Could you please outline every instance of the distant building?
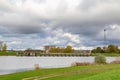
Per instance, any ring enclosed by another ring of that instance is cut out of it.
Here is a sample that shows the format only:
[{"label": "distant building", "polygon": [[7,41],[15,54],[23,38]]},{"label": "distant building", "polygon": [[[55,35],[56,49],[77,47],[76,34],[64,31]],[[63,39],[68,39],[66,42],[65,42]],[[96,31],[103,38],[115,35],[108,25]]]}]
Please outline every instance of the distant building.
[{"label": "distant building", "polygon": [[28,49],[24,51],[24,55],[27,56],[36,56],[40,54],[41,53],[43,53],[43,50],[36,50],[32,49]]},{"label": "distant building", "polygon": [[50,45],[46,45],[48,46],[44,46],[45,52],[45,53],[49,53],[51,48],[56,48],[56,46]]},{"label": "distant building", "polygon": [[80,53],[91,53],[91,50],[80,50]]},{"label": "distant building", "polygon": [[75,53],[91,53],[91,50],[74,50]]},{"label": "distant building", "polygon": [[0,41],[0,51],[2,51],[3,43],[3,41]]}]

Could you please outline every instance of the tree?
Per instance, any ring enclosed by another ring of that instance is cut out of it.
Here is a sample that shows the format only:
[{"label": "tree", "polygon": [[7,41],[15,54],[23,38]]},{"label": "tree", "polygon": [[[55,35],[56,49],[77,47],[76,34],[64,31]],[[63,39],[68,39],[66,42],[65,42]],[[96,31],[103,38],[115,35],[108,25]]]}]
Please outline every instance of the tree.
[{"label": "tree", "polygon": [[56,50],[57,53],[60,53],[60,47],[57,47]]},{"label": "tree", "polygon": [[67,46],[66,48],[62,48],[58,47],[54,48],[50,48],[50,52],[53,53],[72,53],[73,51],[73,50],[72,46]]},{"label": "tree", "polygon": [[56,51],[56,48],[50,48],[50,52],[53,53],[57,52]]},{"label": "tree", "polygon": [[2,47],[2,51],[5,52],[7,51],[7,44],[4,43]]},{"label": "tree", "polygon": [[73,51],[72,46],[69,46],[69,45],[64,49],[64,53],[72,53]]},{"label": "tree", "polygon": [[110,44],[110,45],[107,46],[109,47],[102,47],[104,48],[98,47],[92,50],[93,53],[119,53],[120,51],[118,47],[118,46]]},{"label": "tree", "polygon": [[103,53],[104,52],[102,48],[100,47],[98,47],[94,49],[91,51],[94,53]]},{"label": "tree", "polygon": [[104,55],[100,55],[100,54],[96,56],[95,57],[95,63],[106,63],[106,57]]},{"label": "tree", "polygon": [[53,53],[60,53],[61,49],[58,47],[56,48],[50,48],[50,52]]},{"label": "tree", "polygon": [[113,44],[109,45],[108,46],[108,47],[106,51],[106,52],[111,53],[119,53],[119,51],[118,46],[112,45]]},{"label": "tree", "polygon": [[93,53],[96,53],[96,49],[94,49],[90,51]]},{"label": "tree", "polygon": [[97,47],[96,50],[97,53],[102,53],[104,51],[100,48],[102,47]]}]

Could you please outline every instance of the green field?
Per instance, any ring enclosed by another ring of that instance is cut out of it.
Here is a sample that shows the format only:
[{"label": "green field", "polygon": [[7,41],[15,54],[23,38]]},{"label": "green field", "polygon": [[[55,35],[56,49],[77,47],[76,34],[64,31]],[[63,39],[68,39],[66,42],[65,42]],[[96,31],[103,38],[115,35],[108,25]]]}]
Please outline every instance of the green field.
[{"label": "green field", "polygon": [[92,53],[91,52],[92,56],[97,56],[95,55],[101,54],[105,56],[109,56],[113,57],[116,56],[120,56],[120,54],[118,53]]},{"label": "green field", "polygon": [[15,56],[16,54],[16,52],[12,51],[8,51],[10,52],[0,52],[0,56]]},{"label": "green field", "polygon": [[25,80],[119,80],[120,78],[120,64],[105,64],[103,65],[97,65],[83,66],[75,67],[61,68],[47,69],[43,69],[30,71],[15,73],[14,74],[2,75],[0,76],[0,80],[20,80],[24,79]]}]

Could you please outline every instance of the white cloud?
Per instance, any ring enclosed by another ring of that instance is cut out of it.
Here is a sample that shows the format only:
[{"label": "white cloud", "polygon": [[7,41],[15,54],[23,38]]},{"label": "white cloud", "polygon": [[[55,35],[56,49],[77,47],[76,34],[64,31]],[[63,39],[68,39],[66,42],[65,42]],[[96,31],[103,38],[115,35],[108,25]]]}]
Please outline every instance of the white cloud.
[{"label": "white cloud", "polygon": [[92,47],[81,46],[79,47],[74,47],[75,50],[91,50],[95,48],[91,46]]},{"label": "white cloud", "polygon": [[8,43],[10,45],[17,45],[23,43],[20,41],[13,41]]},{"label": "white cloud", "polygon": [[64,37],[68,37],[71,41],[79,44],[80,43],[80,39],[78,35],[74,35],[69,33],[64,33],[63,35]]},{"label": "white cloud", "polygon": [[120,0],[70,0],[0,0],[0,27],[1,39],[7,42],[10,42],[9,46],[16,48],[17,47],[13,45],[18,45],[17,49],[30,47],[35,48],[40,48],[46,44],[61,45],[67,45],[69,44],[75,47],[83,46],[88,47],[92,44],[93,46],[101,44],[102,45],[104,45],[100,42],[103,41],[103,31],[106,27],[108,29],[107,32],[108,38],[109,39],[115,39],[120,40],[119,36],[120,28],[119,30],[120,20],[120,15],[119,17],[120,11],[119,9],[120,5]]},{"label": "white cloud", "polygon": [[108,29],[113,30],[114,30],[120,27],[119,25],[113,24],[114,25],[109,25]]}]

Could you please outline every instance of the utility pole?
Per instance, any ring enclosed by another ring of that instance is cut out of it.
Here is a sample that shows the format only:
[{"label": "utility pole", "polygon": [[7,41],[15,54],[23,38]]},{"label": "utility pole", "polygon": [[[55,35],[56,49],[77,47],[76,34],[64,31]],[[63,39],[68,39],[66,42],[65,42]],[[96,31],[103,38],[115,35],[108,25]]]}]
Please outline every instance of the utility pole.
[{"label": "utility pole", "polygon": [[107,39],[106,36],[106,31],[108,30],[104,29],[104,51],[106,48],[106,44],[107,46],[106,39]]},{"label": "utility pole", "polygon": [[104,29],[104,45],[106,45],[106,29]]}]

